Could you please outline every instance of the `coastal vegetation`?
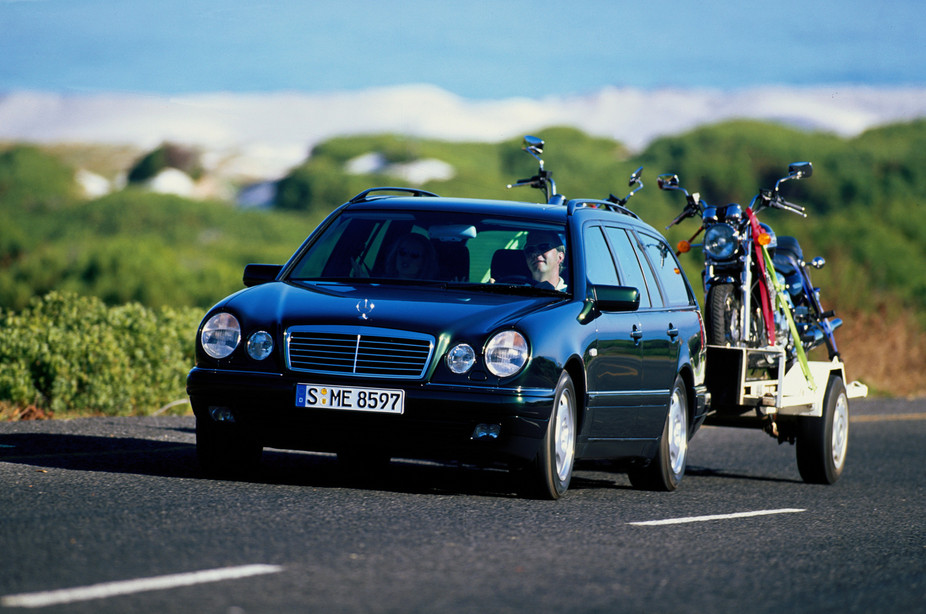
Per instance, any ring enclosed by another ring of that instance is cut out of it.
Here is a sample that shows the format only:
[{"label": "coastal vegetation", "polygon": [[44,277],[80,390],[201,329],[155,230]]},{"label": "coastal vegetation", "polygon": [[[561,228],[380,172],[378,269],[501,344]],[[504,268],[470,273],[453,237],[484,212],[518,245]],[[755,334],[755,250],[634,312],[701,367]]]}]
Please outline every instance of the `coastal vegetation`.
[{"label": "coastal vegetation", "polygon": [[[305,162],[275,184],[275,198],[268,209],[240,208],[228,198],[194,199],[150,192],[143,182],[180,158],[195,182],[208,179],[208,169],[171,146],[140,154],[123,169],[126,187],[88,198],[78,187],[74,174],[98,160],[111,174],[114,152],[89,147],[81,157],[52,147],[18,144],[0,145],[0,418],[96,414],[117,415],[189,410],[182,405],[185,373],[192,364],[192,345],[199,317],[212,303],[242,287],[241,272],[248,262],[283,262],[329,211],[365,188],[378,185],[413,185],[445,196],[537,200],[541,193],[527,188],[508,189],[504,186],[537,170],[533,160],[521,152],[519,138],[497,143],[454,143],[387,134],[336,138],[317,145]],[[846,323],[837,334],[852,379],[859,378],[879,394],[926,395],[926,178],[926,120],[875,128],[852,139],[755,121],[732,121],[657,140],[636,153],[616,141],[557,126],[537,132],[547,143],[544,159],[563,195],[600,198],[626,194],[627,176],[640,165],[646,187],[629,204],[647,222],[662,230],[684,206],[681,196],[656,189],[657,174],[678,173],[682,185],[714,204],[747,203],[760,187],[770,187],[791,162],[808,160],[814,163],[814,176],[782,188],[787,199],[807,206],[808,218],[771,210],[762,215],[778,234],[797,236],[807,257],[824,256],[829,264],[813,275],[825,301]],[[699,290],[699,251],[681,257],[689,277]],[[667,233],[671,242],[691,237],[698,225],[690,220]]]}]

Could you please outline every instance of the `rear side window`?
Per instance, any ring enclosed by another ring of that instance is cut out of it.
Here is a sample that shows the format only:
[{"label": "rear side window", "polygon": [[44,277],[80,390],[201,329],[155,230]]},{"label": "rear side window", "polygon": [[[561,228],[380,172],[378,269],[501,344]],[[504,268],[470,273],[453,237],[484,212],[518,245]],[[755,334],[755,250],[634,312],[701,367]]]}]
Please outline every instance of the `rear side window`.
[{"label": "rear side window", "polygon": [[[620,270],[620,283],[625,286],[636,287],[640,292],[640,308],[652,307],[649,287],[653,283],[647,284],[636,250],[626,232],[622,229],[607,226],[605,230]],[[658,294],[658,290],[653,285],[653,290]]]},{"label": "rear side window", "polygon": [[587,277],[592,284],[603,285],[620,285],[618,277],[611,254],[601,228],[596,226],[586,227],[584,234],[585,253]]},{"label": "rear side window", "polygon": [[672,250],[663,240],[648,234],[640,233],[639,236],[647,257],[660,281],[664,294],[664,301],[667,306],[685,306],[691,304],[691,298],[685,278]]}]

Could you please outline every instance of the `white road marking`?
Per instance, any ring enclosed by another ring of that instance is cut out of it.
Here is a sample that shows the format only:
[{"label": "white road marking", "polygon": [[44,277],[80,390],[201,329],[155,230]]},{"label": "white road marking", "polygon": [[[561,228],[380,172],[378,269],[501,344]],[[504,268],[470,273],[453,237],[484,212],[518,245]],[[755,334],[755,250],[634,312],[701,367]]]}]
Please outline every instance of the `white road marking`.
[{"label": "white road marking", "polygon": [[901,413],[899,414],[887,414],[873,415],[867,414],[850,416],[850,422],[873,422],[896,421],[919,420],[926,420],[926,413]]},{"label": "white road marking", "polygon": [[768,510],[763,510],[728,514],[712,515],[693,517],[635,522],[628,523],[628,524],[638,526],[655,526],[668,525],[731,519],[743,518],[768,515],[805,512],[805,509],[785,508],[786,509]]},{"label": "white road marking", "polygon": [[89,586],[33,593],[10,595],[0,598],[0,606],[34,608],[110,597],[154,590],[160,590],[211,582],[235,579],[265,574],[282,572],[283,566],[255,564],[243,566],[224,568],[138,579],[97,584]]}]

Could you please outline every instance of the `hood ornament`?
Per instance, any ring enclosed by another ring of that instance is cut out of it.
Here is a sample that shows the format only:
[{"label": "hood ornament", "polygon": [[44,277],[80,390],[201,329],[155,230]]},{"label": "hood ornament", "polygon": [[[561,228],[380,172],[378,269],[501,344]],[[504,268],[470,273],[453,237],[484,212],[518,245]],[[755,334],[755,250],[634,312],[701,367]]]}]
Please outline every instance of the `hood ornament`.
[{"label": "hood ornament", "polygon": [[369,320],[375,305],[370,299],[366,298],[359,301],[356,306],[357,310],[360,314],[359,318],[363,320]]}]

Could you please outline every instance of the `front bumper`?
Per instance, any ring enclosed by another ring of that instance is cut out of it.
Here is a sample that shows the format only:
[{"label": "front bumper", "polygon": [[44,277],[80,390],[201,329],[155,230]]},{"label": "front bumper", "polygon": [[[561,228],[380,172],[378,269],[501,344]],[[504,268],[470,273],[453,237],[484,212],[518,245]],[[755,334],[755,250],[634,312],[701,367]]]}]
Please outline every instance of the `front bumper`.
[{"label": "front bumper", "polygon": [[[189,372],[187,390],[197,420],[213,420],[211,409],[222,408],[231,413],[235,422],[267,447],[326,452],[374,449],[395,456],[418,458],[447,458],[485,462],[520,463],[534,458],[545,433],[553,405],[554,390],[508,388],[426,383],[366,382],[307,374],[294,377],[274,373],[196,368]],[[296,384],[305,382],[342,386],[392,387],[405,389],[405,411],[402,415],[381,414],[355,411],[310,409],[296,406]],[[474,431],[479,424],[499,425],[498,437],[474,438]]]}]

